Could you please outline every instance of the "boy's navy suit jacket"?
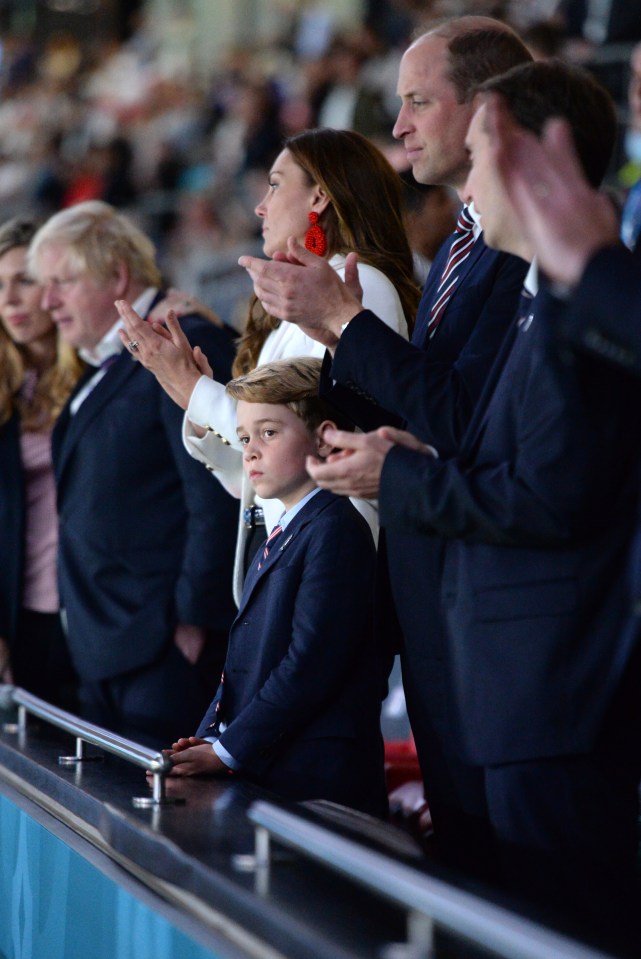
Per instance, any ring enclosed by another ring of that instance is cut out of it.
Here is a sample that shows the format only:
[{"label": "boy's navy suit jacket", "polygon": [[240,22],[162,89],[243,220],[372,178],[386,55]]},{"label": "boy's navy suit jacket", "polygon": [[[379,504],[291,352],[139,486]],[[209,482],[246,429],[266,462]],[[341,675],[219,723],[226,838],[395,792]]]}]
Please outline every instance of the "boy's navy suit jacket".
[{"label": "boy's navy suit jacket", "polygon": [[369,528],[348,500],[321,490],[302,508],[272,546],[259,571],[257,558],[247,575],[239,611],[231,629],[223,681],[197,733],[206,736],[221,721],[227,725],[219,740],[240,765],[243,774],[278,793],[296,799],[325,798],[380,814],[384,809],[383,755],[380,728],[380,704],[385,691],[385,678],[372,635],[372,615],[375,566],[375,549]]}]

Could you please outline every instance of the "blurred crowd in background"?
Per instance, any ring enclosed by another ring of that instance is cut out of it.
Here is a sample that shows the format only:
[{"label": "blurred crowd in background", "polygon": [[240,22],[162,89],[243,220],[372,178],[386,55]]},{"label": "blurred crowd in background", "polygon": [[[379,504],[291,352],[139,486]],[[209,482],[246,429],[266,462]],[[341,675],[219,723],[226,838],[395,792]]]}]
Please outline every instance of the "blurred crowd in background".
[{"label": "blurred crowd in background", "polygon": [[4,12],[0,69],[0,219],[19,214],[43,218],[78,201],[99,197],[131,214],[156,244],[167,282],[196,294],[231,324],[242,327],[249,290],[247,277],[236,266],[239,253],[260,252],[261,245],[254,208],[265,190],[266,174],[285,136],[316,126],[350,128],[365,134],[380,146],[407,182],[407,228],[416,254],[417,276],[422,279],[435,249],[452,228],[458,201],[443,188],[419,188],[403,169],[406,152],[393,141],[391,132],[397,108],[395,88],[399,59],[410,38],[444,15],[482,12],[505,19],[519,30],[536,57],[561,56],[589,65],[609,88],[619,106],[621,135],[609,183],[622,193],[641,176],[641,97],[634,93],[630,56],[641,35],[641,4],[635,0],[605,3],[592,0],[471,0],[372,0],[364,4],[360,27],[348,33],[337,30],[327,7],[316,3],[289,4],[282,30],[267,43],[229,50],[205,72],[161,55],[151,7],[141,6],[129,17],[120,39],[58,31],[36,41],[26,30],[12,31],[12,18]]}]

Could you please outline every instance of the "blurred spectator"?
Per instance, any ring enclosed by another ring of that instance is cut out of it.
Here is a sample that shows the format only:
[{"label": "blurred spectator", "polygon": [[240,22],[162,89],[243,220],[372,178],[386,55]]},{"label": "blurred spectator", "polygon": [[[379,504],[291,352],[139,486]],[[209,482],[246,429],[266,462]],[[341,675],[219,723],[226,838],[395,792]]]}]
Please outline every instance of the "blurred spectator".
[{"label": "blurred spectator", "polygon": [[68,207],[89,200],[102,198],[105,184],[104,177],[104,151],[96,145],[91,145],[77,160],[71,169],[69,180],[62,201],[62,207]]},{"label": "blurred spectator", "polygon": [[133,149],[128,139],[123,136],[118,136],[109,142],[106,148],[105,165],[103,177],[103,189],[101,197],[104,201],[118,208],[129,207],[133,204],[137,197],[137,190],[133,180],[132,168],[133,160]]},{"label": "blurred spectator", "polygon": [[226,92],[225,113],[216,126],[212,140],[212,153],[214,169],[218,176],[231,175],[252,169],[268,170],[282,143],[283,136],[279,120],[279,99],[274,85],[264,80],[257,81],[243,77],[232,79]]},{"label": "blurred spectator", "polygon": [[[245,253],[260,255],[262,245],[252,212],[246,210],[232,190],[221,189],[183,191],[178,201],[175,224],[168,236],[162,260],[163,269],[177,287],[189,291],[213,309],[225,323],[241,331],[247,315],[247,303],[252,294],[252,284],[245,271],[238,268],[238,257]],[[254,193],[252,180],[246,177],[243,182],[248,199],[252,199]],[[264,178],[261,174],[259,188],[262,193]],[[253,206],[257,203],[260,195],[257,191]]]},{"label": "blurred spectator", "polygon": [[36,228],[31,222],[13,219],[0,228],[0,529],[0,681],[13,682],[50,702],[68,709],[75,709],[75,677],[63,635],[59,607],[56,554],[58,536],[51,445],[51,435],[54,422],[84,368],[72,348],[59,341],[51,316],[40,307],[42,291],[30,276],[27,267],[27,249]]},{"label": "blurred spectator", "polygon": [[325,83],[317,92],[317,123],[319,127],[353,130],[373,139],[390,139],[392,122],[385,110],[380,92],[363,81],[363,67],[367,57],[355,42],[345,38],[336,38],[324,58],[324,69]]},{"label": "blurred spectator", "polygon": [[561,25],[554,21],[538,21],[525,28],[521,33],[521,37],[535,60],[547,59],[561,55],[564,39],[564,32]]},{"label": "blurred spectator", "polygon": [[633,41],[641,38],[641,17],[637,0],[574,0],[563,0],[559,5],[560,12],[564,16],[568,34],[572,36],[580,36],[592,44]]},{"label": "blurred spectator", "polygon": [[27,206],[32,206],[37,214],[44,218],[61,208],[65,192],[65,180],[60,152],[61,134],[57,133],[45,139],[39,150],[34,150],[34,166],[31,192]]}]

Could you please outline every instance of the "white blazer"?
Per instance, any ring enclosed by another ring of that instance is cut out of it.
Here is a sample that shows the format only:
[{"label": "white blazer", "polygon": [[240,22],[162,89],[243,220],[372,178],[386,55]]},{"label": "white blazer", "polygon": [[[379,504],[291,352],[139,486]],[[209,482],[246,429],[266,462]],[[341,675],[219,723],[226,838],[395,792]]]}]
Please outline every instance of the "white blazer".
[{"label": "white blazer", "polygon": [[[236,434],[236,402],[226,394],[224,385],[203,375],[193,390],[183,422],[183,441],[188,453],[206,466],[230,494],[241,500],[234,572],[234,596],[238,605],[242,593],[244,552],[248,531],[243,520],[243,509],[254,504],[263,507],[267,535],[282,515],[283,505],[279,500],[262,498],[256,495],[244,474],[242,457],[243,451]],[[363,292],[363,308],[369,309],[394,330],[407,339],[408,331],[399,296],[394,286],[381,271],[367,264],[358,264],[359,278]],[[278,328],[269,333],[259,355],[257,365],[280,359],[299,356],[324,356],[325,346],[305,335],[294,323],[282,322]],[[367,520],[376,542],[378,537],[378,512],[376,501],[353,500],[354,504]],[[344,278],[345,257],[336,255],[329,261],[340,277]],[[192,424],[208,430],[204,437],[197,437]]]}]

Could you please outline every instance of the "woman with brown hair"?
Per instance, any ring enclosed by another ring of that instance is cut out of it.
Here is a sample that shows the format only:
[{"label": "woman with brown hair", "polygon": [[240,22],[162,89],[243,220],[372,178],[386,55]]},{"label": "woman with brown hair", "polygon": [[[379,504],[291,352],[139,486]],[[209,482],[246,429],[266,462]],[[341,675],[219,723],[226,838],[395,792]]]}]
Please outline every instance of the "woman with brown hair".
[{"label": "woman with brown hair", "polygon": [[[416,313],[420,292],[413,278],[413,260],[402,222],[400,179],[380,151],[364,137],[352,131],[321,129],[304,132],[288,139],[270,171],[268,192],[255,209],[262,222],[263,250],[269,258],[285,253],[290,235],[323,258],[343,277],[347,253],[357,252],[364,307],[372,309],[396,331],[407,336]],[[212,470],[226,489],[242,501],[234,587],[237,598],[241,593],[249,533],[258,525],[257,535],[263,540],[283,509],[277,501],[261,501],[243,479],[242,451],[236,437],[236,405],[214,379],[202,354],[192,354],[173,317],[168,317],[168,330],[143,325],[124,304],[120,308],[127,332],[122,333],[123,341],[135,344],[134,356],[156,375],[160,383],[186,411],[184,438],[188,451]],[[295,326],[269,316],[255,297],[251,303],[247,326],[240,342],[233,372],[235,377],[271,360],[303,355],[323,356],[325,349]],[[377,514],[373,504],[357,503],[375,532]]]},{"label": "woman with brown hair", "polygon": [[[388,323],[399,332],[411,333],[420,294],[407,263],[411,255],[402,220],[401,182],[381,152],[364,137],[352,131],[323,129],[308,131],[290,138],[270,171],[268,192],[256,209],[256,213],[263,221],[263,250],[270,259],[277,251],[285,253],[288,235],[296,236],[310,249],[327,258],[341,276],[347,252],[357,252],[364,299],[377,288],[375,270],[382,273],[397,292],[403,316],[392,319],[397,310],[396,298],[385,282],[380,284],[380,293],[387,301],[381,305]],[[248,372],[258,364],[261,350],[269,334],[279,328],[281,321],[266,314],[254,297],[245,331],[241,340],[233,372],[235,376]],[[311,189],[317,195],[308,211],[304,195]],[[317,342],[300,334],[312,350],[319,350]],[[324,237],[317,246],[315,237]]]},{"label": "woman with brown hair", "polygon": [[40,306],[41,289],[27,272],[27,250],[37,226],[29,221],[12,220],[0,227],[0,530],[0,681],[13,682],[50,701],[68,707],[73,705],[73,675],[60,624],[56,568],[57,530],[54,477],[51,456],[51,433],[53,424],[84,367],[73,350],[60,342],[52,319]]}]

